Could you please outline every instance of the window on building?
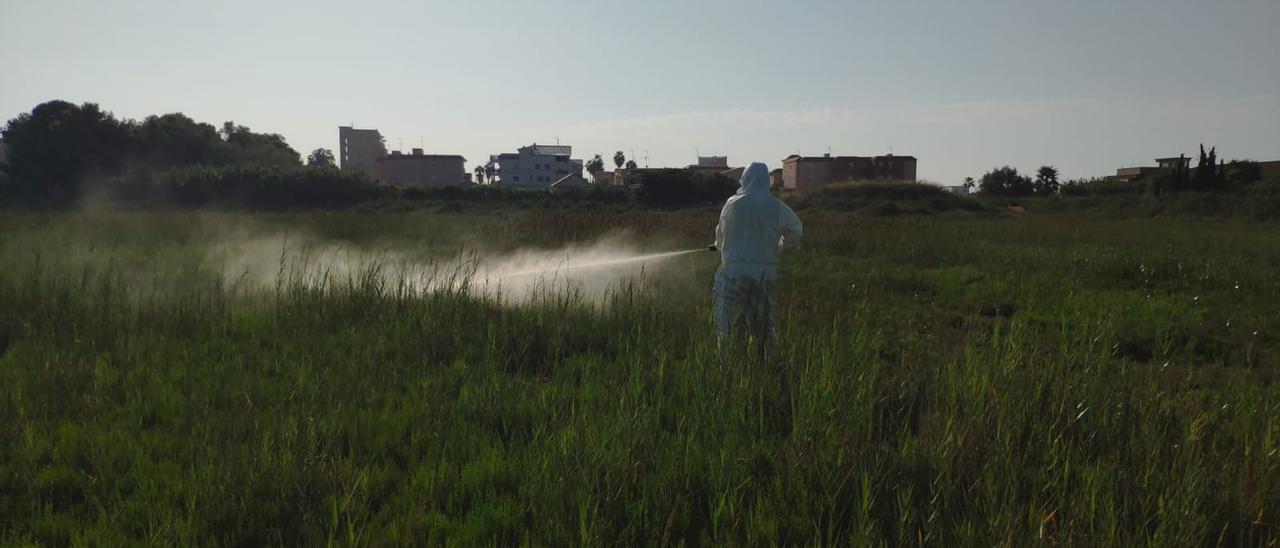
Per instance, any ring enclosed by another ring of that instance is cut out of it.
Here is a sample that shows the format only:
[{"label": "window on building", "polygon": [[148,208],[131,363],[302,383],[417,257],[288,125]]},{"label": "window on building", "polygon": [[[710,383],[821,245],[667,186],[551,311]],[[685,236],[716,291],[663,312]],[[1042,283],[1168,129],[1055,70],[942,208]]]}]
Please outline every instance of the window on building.
[{"label": "window on building", "polygon": [[517,184],[520,180],[519,176],[517,175],[518,176],[513,176],[513,182],[517,182]]}]

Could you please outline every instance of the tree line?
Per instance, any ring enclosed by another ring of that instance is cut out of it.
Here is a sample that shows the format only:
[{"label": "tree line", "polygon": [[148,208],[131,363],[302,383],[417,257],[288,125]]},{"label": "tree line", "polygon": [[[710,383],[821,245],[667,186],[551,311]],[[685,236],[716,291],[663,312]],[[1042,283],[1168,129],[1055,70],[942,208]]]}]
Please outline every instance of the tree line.
[{"label": "tree line", "polygon": [[[7,159],[0,166],[0,205],[51,208],[63,208],[91,202],[133,207],[222,207],[276,209],[320,207],[344,207],[371,201],[390,200],[495,203],[505,201],[515,203],[537,202],[543,198],[522,196],[531,192],[491,187],[437,189],[405,188],[378,182],[360,171],[338,171],[331,151],[317,148],[304,159],[278,134],[257,132],[229,120],[219,127],[194,120],[181,113],[148,116],[141,120],[121,119],[93,103],[78,104],[57,100],[44,103],[8,121],[1,132],[7,147]],[[733,194],[737,183],[722,176],[694,175],[674,170],[653,174],[639,191],[599,185],[586,195],[561,194],[553,200],[568,203],[632,204],[655,207],[680,207],[715,203]],[[498,175],[493,165],[477,168],[477,181],[492,180]],[[603,159],[598,154],[586,166],[593,175],[603,171]],[[635,168],[635,163],[619,152],[613,156],[615,165]]]},{"label": "tree line", "polygon": [[1099,195],[1129,193],[1142,193],[1156,195],[1182,191],[1205,192],[1225,192],[1244,189],[1263,182],[1261,167],[1256,161],[1246,160],[1219,161],[1215,147],[1211,147],[1207,152],[1202,144],[1196,168],[1189,168],[1190,158],[1182,158],[1174,167],[1162,168],[1131,181],[1120,181],[1107,177],[1071,180],[1059,183],[1059,171],[1054,166],[1041,166],[1033,178],[1019,173],[1015,167],[1003,166],[989,171],[976,183],[973,178],[966,178],[964,186],[971,191],[976,187],[978,193],[991,196],[1014,197],[1063,195]]},{"label": "tree line", "polygon": [[[120,119],[93,103],[76,104],[54,99],[8,121],[2,132],[8,155],[0,169],[6,176],[0,183],[0,200],[52,207],[72,205],[91,189],[136,200],[178,198],[198,201],[193,189],[206,188],[210,196],[245,194],[244,190],[283,181],[317,177],[317,173],[294,173],[305,169],[300,156],[280,134],[255,132],[245,126],[228,120],[219,127],[194,120],[181,113],[153,115],[141,120]],[[313,152],[306,163],[313,169],[333,168],[333,153],[322,149]],[[330,174],[331,183],[356,187],[369,185],[369,181],[344,181],[342,176]]]}]

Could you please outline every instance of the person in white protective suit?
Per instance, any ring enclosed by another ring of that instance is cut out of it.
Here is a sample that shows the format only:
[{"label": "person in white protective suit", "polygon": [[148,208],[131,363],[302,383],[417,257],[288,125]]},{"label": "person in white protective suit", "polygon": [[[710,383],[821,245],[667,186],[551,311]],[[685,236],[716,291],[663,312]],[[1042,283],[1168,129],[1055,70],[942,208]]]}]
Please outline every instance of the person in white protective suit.
[{"label": "person in white protective suit", "polygon": [[798,245],[802,235],[802,224],[792,209],[770,194],[770,179],[767,165],[753,162],[741,175],[739,192],[728,199],[721,212],[716,230],[715,247],[721,254],[722,263],[716,275],[714,286],[714,318],[722,353],[731,345],[735,346],[751,335],[756,338],[759,352],[765,355],[775,339],[774,312],[777,301],[777,268],[780,252]]}]

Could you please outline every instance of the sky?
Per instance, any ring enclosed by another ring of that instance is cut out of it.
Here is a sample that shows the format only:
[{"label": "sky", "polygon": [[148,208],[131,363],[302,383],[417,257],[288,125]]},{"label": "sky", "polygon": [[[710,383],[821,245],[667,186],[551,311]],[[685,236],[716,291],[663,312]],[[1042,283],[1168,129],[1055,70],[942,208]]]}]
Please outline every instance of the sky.
[{"label": "sky", "polygon": [[533,143],[572,145],[579,159],[621,150],[644,166],[685,166],[701,155],[726,155],[733,166],[760,160],[776,168],[787,155],[911,155],[917,157],[919,178],[953,185],[1005,164],[1033,173],[1040,165],[1056,165],[1064,179],[1112,174],[1117,167],[1153,164],[1153,158],[1197,153],[1200,142],[1215,146],[1226,159],[1280,160],[1280,8],[1278,0],[1089,0],[703,1],[382,1],[0,0],[0,119],[8,120],[49,99],[96,103],[125,119],[178,111],[216,126],[229,119],[260,132],[280,133],[303,155],[318,147],[336,150],[338,125],[380,129],[391,149],[425,148],[428,153],[465,155],[469,168],[495,154]]}]

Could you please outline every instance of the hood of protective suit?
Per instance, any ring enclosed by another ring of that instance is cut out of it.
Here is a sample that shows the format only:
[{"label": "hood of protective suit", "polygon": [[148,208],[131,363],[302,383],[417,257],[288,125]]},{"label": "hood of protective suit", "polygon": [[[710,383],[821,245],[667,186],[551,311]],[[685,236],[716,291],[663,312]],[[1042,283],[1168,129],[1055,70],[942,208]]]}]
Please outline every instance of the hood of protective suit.
[{"label": "hood of protective suit", "polygon": [[768,194],[770,189],[770,178],[768,169],[766,165],[762,163],[757,162],[752,164],[744,170],[739,182],[740,186],[737,194],[747,195]]},{"label": "hood of protective suit", "polygon": [[752,163],[744,172],[740,180],[740,189],[736,195],[729,197],[721,211],[720,220],[716,230],[716,241],[724,266],[729,267],[734,265],[770,269],[777,267],[779,251],[799,244],[802,232],[800,220],[786,204],[771,195],[768,167],[762,163]]}]

